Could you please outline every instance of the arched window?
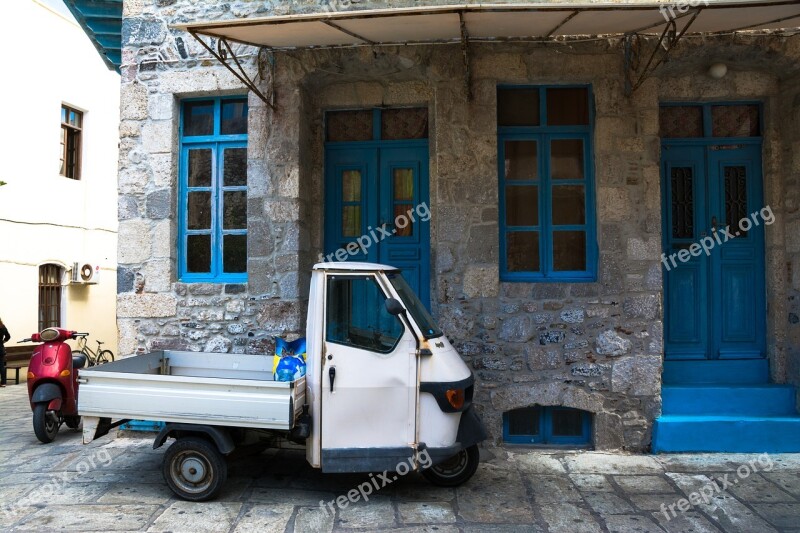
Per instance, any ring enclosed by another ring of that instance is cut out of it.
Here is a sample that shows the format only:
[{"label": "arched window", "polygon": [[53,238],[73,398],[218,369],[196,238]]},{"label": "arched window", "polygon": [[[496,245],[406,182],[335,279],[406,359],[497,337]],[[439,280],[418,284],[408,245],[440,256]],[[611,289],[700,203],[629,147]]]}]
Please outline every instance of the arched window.
[{"label": "arched window", "polygon": [[39,303],[38,307],[39,311],[38,316],[39,332],[48,327],[59,327],[61,324],[61,311],[62,289],[61,285],[62,273],[62,268],[54,264],[46,264],[39,267]]}]

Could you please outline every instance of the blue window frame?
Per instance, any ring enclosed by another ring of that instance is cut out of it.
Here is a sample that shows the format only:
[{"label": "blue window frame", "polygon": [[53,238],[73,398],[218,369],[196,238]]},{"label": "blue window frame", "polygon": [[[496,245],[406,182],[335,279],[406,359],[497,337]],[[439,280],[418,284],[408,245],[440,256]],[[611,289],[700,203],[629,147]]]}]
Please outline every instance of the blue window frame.
[{"label": "blue window frame", "polygon": [[597,279],[597,254],[592,136],[594,111],[591,86],[499,86],[498,91],[498,149],[500,253],[501,279],[505,281],[549,281],[570,282],[593,281]]},{"label": "blue window frame", "polygon": [[503,437],[505,442],[519,444],[585,445],[591,444],[592,426],[592,418],[589,412],[577,409],[557,406],[540,406],[539,405],[511,410],[503,414]]},{"label": "blue window frame", "polygon": [[240,283],[247,280],[247,97],[233,97],[193,99],[183,101],[181,107],[179,181],[179,250],[179,280],[186,282],[227,282]]}]

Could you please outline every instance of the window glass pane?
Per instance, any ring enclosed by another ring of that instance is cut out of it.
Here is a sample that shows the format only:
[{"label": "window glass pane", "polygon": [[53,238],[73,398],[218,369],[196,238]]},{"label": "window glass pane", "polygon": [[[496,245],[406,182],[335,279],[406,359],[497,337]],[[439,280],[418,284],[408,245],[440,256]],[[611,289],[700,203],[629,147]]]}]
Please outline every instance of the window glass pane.
[{"label": "window glass pane", "polygon": [[556,126],[567,125],[589,125],[589,94],[587,88],[551,88],[547,90],[547,124]]},{"label": "window glass pane", "polygon": [[[224,150],[223,171],[223,186],[247,186],[247,148],[229,148]],[[209,169],[210,167],[210,156],[209,158]]]},{"label": "window glass pane", "polygon": [[538,162],[537,149],[538,143],[535,141],[506,141],[504,144],[504,154],[505,180],[538,180]]},{"label": "window glass pane", "polygon": [[568,409],[554,409],[551,410],[552,428],[552,435],[555,437],[580,436],[583,434],[583,414],[580,410]]},{"label": "window glass pane", "polygon": [[211,149],[195,149],[188,152],[188,187],[210,187],[212,182],[212,154]]},{"label": "window glass pane", "polygon": [[698,106],[666,106],[660,108],[660,123],[661,137],[668,138],[692,138],[703,137],[703,118],[702,107]]},{"label": "window glass pane", "polygon": [[552,186],[552,223],[555,225],[576,225],[585,224],[586,220],[585,211],[585,195],[584,186],[562,185],[562,186]]},{"label": "window glass pane", "polygon": [[553,269],[556,271],[586,271],[586,239],[585,232],[581,231],[553,231]]},{"label": "window glass pane", "polygon": [[361,207],[356,205],[356,206],[343,206],[342,223],[342,235],[345,237],[357,237],[361,235]]},{"label": "window glass pane", "polygon": [[211,192],[191,192],[188,194],[187,207],[188,221],[187,228],[191,230],[208,229],[211,227]]},{"label": "window glass pane", "polygon": [[[401,237],[413,236],[413,222],[411,218],[408,214],[409,212],[413,212],[413,204],[394,204],[394,219],[395,224],[394,227],[395,231],[394,236]],[[401,227],[396,223],[405,224],[405,227]]]},{"label": "window glass pane", "polygon": [[342,187],[343,201],[348,202],[357,202],[361,200],[361,172],[357,170],[347,170],[342,173]]},{"label": "window glass pane", "polygon": [[223,229],[246,229],[247,225],[247,191],[228,191],[223,193]]},{"label": "window glass pane", "polygon": [[556,180],[561,179],[584,179],[584,144],[582,139],[560,139],[551,141],[551,158],[550,162],[551,174],[552,179]]},{"label": "window glass pane", "polygon": [[220,133],[223,135],[238,134],[247,134],[247,128],[248,106],[246,99],[222,100],[221,105],[221,116]]},{"label": "window glass pane", "polygon": [[672,226],[672,234],[673,238],[693,238],[694,234],[693,177],[693,167],[672,167],[670,171],[670,183]]},{"label": "window glass pane", "polygon": [[539,89],[498,89],[497,94],[498,107],[497,114],[498,126],[537,126],[540,124],[539,101]]},{"label": "window glass pane", "polygon": [[712,106],[711,110],[712,118],[712,133],[714,137],[755,137],[760,136],[760,114],[758,105],[731,105],[727,106]]},{"label": "window glass pane", "polygon": [[326,140],[332,142],[365,141],[373,139],[373,114],[372,110],[353,110],[351,111],[332,111],[326,113],[326,127],[327,131]]},{"label": "window glass pane", "polygon": [[67,108],[62,106],[61,111],[61,121],[62,123],[66,123],[67,121],[67,116],[68,110]]},{"label": "window glass pane", "polygon": [[536,436],[540,434],[540,418],[541,408],[537,407],[533,407],[517,409],[507,412],[506,415],[508,418],[508,433],[512,436]]},{"label": "window glass pane", "polygon": [[393,187],[394,200],[398,201],[403,200],[413,201],[414,195],[414,181],[413,170],[409,168],[397,168],[393,170]]},{"label": "window glass pane", "polygon": [[210,272],[211,258],[211,235],[187,235],[187,272],[192,273],[206,273]]},{"label": "window glass pane", "polygon": [[398,318],[389,314],[385,306],[386,298],[372,277],[331,277],[328,281],[328,297],[326,315],[326,339],[330,342],[351,346],[375,352],[386,353],[391,352],[403,334],[403,328]]},{"label": "window glass pane", "polygon": [[506,248],[507,270],[510,272],[537,272],[541,270],[540,266],[539,243],[539,232],[508,232],[506,238]]},{"label": "window glass pane", "polygon": [[227,273],[242,273],[246,272],[247,254],[247,235],[223,235],[223,271]]},{"label": "window glass pane", "polygon": [[[745,166],[725,166],[724,171],[725,199],[725,209],[726,217],[725,224],[734,226],[739,224],[739,221],[748,216],[747,207],[747,179]],[[737,232],[739,237],[747,237],[747,232],[738,228]]]},{"label": "window glass pane", "polygon": [[184,136],[214,135],[214,105],[213,101],[200,101],[196,102],[184,102]]},{"label": "window glass pane", "polygon": [[506,212],[506,225],[511,226],[536,226],[539,224],[538,201],[538,186],[506,186],[506,204],[505,208]]},{"label": "window glass pane", "polygon": [[399,108],[397,109],[386,109],[381,111],[381,139],[386,140],[415,139],[424,139],[428,137],[428,108]]}]

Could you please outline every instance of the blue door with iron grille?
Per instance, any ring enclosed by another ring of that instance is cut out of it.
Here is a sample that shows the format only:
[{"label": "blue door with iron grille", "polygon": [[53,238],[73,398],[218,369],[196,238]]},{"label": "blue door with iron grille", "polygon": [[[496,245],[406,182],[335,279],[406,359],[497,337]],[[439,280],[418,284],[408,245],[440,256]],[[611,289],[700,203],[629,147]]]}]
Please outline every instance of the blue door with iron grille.
[{"label": "blue door with iron grille", "polygon": [[328,143],[326,147],[325,210],[325,260],[342,261],[364,261],[381,263],[401,268],[405,278],[427,307],[430,300],[430,257],[428,153],[427,141],[387,141],[375,142]]},{"label": "blue door with iron grille", "polygon": [[760,144],[679,143],[665,143],[662,147],[662,189],[664,202],[663,255],[665,322],[665,357],[671,360],[712,359],[752,359],[765,357],[765,333],[766,327],[764,217]]}]

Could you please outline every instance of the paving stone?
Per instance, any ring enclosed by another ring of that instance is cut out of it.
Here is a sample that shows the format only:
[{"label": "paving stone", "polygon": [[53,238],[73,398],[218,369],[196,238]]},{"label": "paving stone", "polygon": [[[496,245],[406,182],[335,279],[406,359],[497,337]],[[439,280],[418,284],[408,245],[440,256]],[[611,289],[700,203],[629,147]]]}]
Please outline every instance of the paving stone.
[{"label": "paving stone", "polygon": [[[205,502],[201,505],[191,502],[179,501],[174,503],[163,512],[154,522],[148,531],[153,532],[189,531],[193,533],[212,533],[220,531],[227,531],[234,525],[242,504],[236,503]],[[269,506],[270,510],[275,506]]]},{"label": "paving stone", "polygon": [[[256,505],[244,512],[234,530],[233,531],[241,533],[249,532],[256,533],[283,533],[286,529],[288,523],[294,511],[294,507],[290,504],[275,504],[271,505]],[[222,526],[219,530],[225,531],[223,522]]]},{"label": "paving stone", "polygon": [[732,482],[736,485],[728,489],[740,500],[751,502],[776,503],[781,502],[794,502],[795,498],[758,474],[753,474],[746,478],[734,478]]},{"label": "paving stone", "polygon": [[74,531],[130,531],[142,529],[149,521],[151,516],[158,510],[158,506],[132,505],[118,505],[108,506],[94,505],[90,506],[80,505],[48,505],[48,507],[40,510],[21,521],[16,529],[20,531],[48,531],[53,529],[56,523],[59,530]]},{"label": "paving stone", "polygon": [[541,510],[543,518],[547,522],[550,533],[591,533],[603,531],[601,527],[596,521],[588,510],[569,503],[544,505]]},{"label": "paving stone", "polygon": [[572,484],[569,478],[565,476],[560,477],[556,476],[531,475],[525,477],[529,480],[534,493],[534,497],[537,504],[548,502],[565,502],[569,501],[578,502],[582,500],[580,492]]},{"label": "paving stone", "polygon": [[614,476],[615,481],[625,492],[638,494],[649,493],[674,493],[675,489],[670,483],[660,476],[651,476]]},{"label": "paving stone", "polygon": [[753,505],[753,507],[757,513],[771,524],[779,528],[795,528],[799,525],[800,517],[800,503],[758,503]]},{"label": "paving stone", "polygon": [[609,533],[663,533],[663,531],[649,516],[635,515],[613,515],[602,517],[605,522],[608,529]]},{"label": "paving stone", "polygon": [[619,496],[615,494],[607,492],[594,492],[592,493],[583,493],[583,497],[587,504],[596,512],[603,515],[622,514],[631,513],[635,511],[629,503]]},{"label": "paving stone", "polygon": [[319,533],[329,533],[333,531],[335,515],[319,507],[301,507],[298,510],[294,523],[294,531],[298,533],[310,532]]},{"label": "paving stone", "polygon": [[112,485],[98,500],[99,503],[110,504],[164,504],[172,498],[173,494],[165,483],[159,484],[132,484],[127,483]]},{"label": "paving stone", "polygon": [[588,491],[598,492],[596,491],[612,492],[615,490],[613,486],[606,476],[601,474],[570,474],[569,477],[575,485],[581,492]]},{"label": "paving stone", "polygon": [[762,473],[763,477],[767,479],[795,497],[800,499],[800,473],[794,472],[774,472]]},{"label": "paving stone", "polygon": [[[750,509],[726,492],[715,492],[710,498],[708,503],[699,502],[698,509],[703,511],[717,524],[725,531],[747,533],[755,531],[766,532],[776,531],[769,524],[760,518]],[[693,493],[700,493],[701,489],[713,486],[712,480],[706,475],[694,475],[679,473],[668,473],[667,475],[677,484],[688,498]]]},{"label": "paving stone", "polygon": [[559,459],[550,455],[546,455],[536,452],[532,452],[527,454],[510,454],[509,459],[521,472],[535,474],[564,474],[566,471],[563,465]]},{"label": "paving stone", "polygon": [[401,522],[405,524],[422,524],[445,523],[452,523],[456,521],[455,514],[452,507],[449,503],[435,502],[401,502],[397,504]]},{"label": "paving stone", "polygon": [[618,455],[594,452],[577,455],[567,456],[564,460],[570,473],[592,473],[615,474],[627,474],[631,475],[642,474],[661,473],[665,470],[662,465],[652,457],[640,455]]},{"label": "paving stone", "polygon": [[433,485],[426,481],[422,481],[419,483],[404,483],[397,486],[395,494],[399,500],[404,501],[443,502],[452,502],[455,498],[455,489],[446,487],[440,487]]},{"label": "paving stone", "polygon": [[671,515],[665,516],[662,512],[652,513],[653,517],[660,526],[669,533],[718,533],[721,531],[712,524],[702,515],[696,512],[688,512],[679,514],[673,518]]},{"label": "paving stone", "polygon": [[645,511],[661,511],[661,504],[668,505],[672,503],[683,497],[683,494],[673,493],[667,494],[633,494],[629,495],[629,499],[634,506],[640,510]]},{"label": "paving stone", "polygon": [[296,505],[313,506],[319,505],[320,501],[327,503],[335,499],[342,494],[346,494],[346,490],[341,493],[306,491],[294,489],[254,487],[251,492],[248,501],[255,503],[292,503]]},{"label": "paving stone", "polygon": [[341,506],[338,510],[339,521],[342,527],[351,528],[364,528],[387,527],[396,526],[394,507],[391,502],[385,499],[368,501],[354,504],[347,502],[346,506]]},{"label": "paving stone", "polygon": [[464,533],[541,533],[544,531],[538,524],[527,524],[523,525],[492,525],[468,526],[464,527]]},{"label": "paving stone", "polygon": [[467,522],[525,524],[534,522],[533,512],[526,491],[519,473],[491,464],[482,464],[470,482],[457,488],[458,515]]}]

